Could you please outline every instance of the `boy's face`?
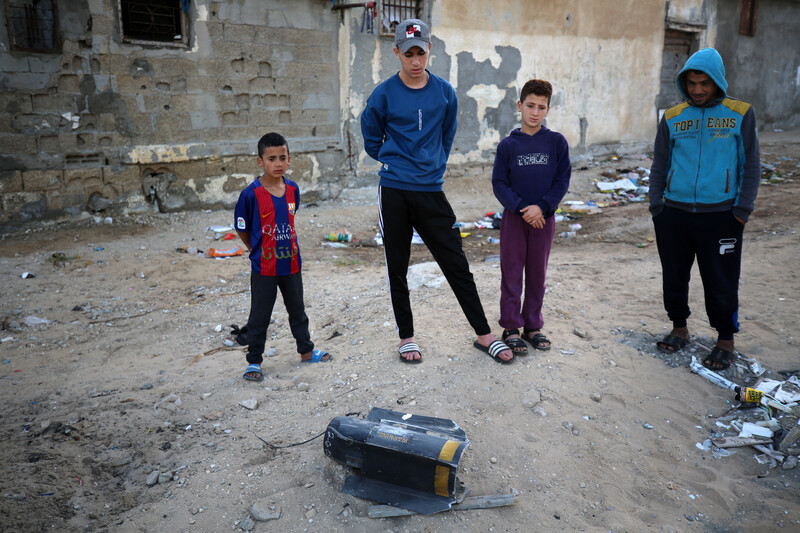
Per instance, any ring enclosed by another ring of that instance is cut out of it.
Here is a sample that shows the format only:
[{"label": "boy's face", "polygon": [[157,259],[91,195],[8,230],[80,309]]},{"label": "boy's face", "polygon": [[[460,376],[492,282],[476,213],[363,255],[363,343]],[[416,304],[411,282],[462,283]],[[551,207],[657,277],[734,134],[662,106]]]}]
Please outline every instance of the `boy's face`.
[{"label": "boy's face", "polygon": [[269,147],[265,148],[263,154],[257,158],[258,165],[263,171],[264,176],[269,178],[278,179],[282,177],[289,166],[290,158],[287,145]]},{"label": "boy's face", "polygon": [[428,59],[428,53],[431,48],[431,43],[429,43],[427,49],[423,49],[417,46],[410,48],[407,52],[403,53],[396,47],[393,49],[395,54],[399,59],[401,63],[401,70],[404,75],[410,79],[414,80],[418,80],[426,76],[425,71]]},{"label": "boy's face", "polygon": [[529,134],[537,132],[541,127],[543,122],[549,111],[548,98],[542,95],[528,94],[523,102],[518,101],[517,105],[518,109],[521,113],[522,123],[522,130]]}]

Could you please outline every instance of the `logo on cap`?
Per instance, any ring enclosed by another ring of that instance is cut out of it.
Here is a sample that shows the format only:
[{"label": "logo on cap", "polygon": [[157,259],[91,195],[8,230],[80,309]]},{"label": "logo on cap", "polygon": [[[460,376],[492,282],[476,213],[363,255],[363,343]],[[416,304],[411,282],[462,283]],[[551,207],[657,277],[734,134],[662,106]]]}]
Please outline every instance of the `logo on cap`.
[{"label": "logo on cap", "polygon": [[409,24],[406,28],[406,38],[421,37],[422,35],[420,26],[417,24]]}]

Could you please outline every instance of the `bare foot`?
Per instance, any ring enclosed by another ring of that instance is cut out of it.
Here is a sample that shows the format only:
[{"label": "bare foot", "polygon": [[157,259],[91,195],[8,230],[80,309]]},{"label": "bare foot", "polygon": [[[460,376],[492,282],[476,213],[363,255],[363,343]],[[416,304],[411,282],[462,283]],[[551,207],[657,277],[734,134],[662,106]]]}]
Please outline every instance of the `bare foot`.
[{"label": "bare foot", "polygon": [[[481,335],[477,337],[477,342],[483,346],[488,348],[491,343],[498,340],[496,336],[490,333],[486,335]],[[498,357],[504,361],[511,361],[514,357],[513,353],[509,348],[508,350],[504,350],[498,354]]]}]

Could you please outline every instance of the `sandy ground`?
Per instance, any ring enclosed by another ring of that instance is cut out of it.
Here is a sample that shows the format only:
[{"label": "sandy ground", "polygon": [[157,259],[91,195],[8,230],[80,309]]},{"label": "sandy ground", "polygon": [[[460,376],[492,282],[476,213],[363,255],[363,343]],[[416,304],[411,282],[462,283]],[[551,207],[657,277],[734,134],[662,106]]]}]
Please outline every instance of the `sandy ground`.
[{"label": "sandy ground", "polygon": [[[653,341],[667,331],[652,226],[644,203],[631,203],[579,219],[583,227],[575,237],[557,238],[550,260],[545,331],[555,344],[550,352],[536,352],[505,367],[472,348],[473,336],[449,288],[434,277],[411,294],[424,364],[412,366],[400,364],[380,247],[331,248],[319,245],[326,231],[344,229],[369,242],[377,230],[376,190],[348,191],[342,201],[303,207],[298,213],[307,307],[315,342],[335,355],[332,364],[300,365],[281,302],[276,307],[266,346],[277,355],[267,358],[263,383],[244,382],[244,350],[222,347],[228,325],[245,323],[249,306],[248,263],[243,257],[220,261],[175,252],[177,247],[214,245],[206,226],[231,223],[231,211],[117,217],[109,226],[88,219],[35,224],[5,231],[0,242],[1,304],[0,530],[5,531],[282,531],[673,531],[796,530],[800,525],[800,471],[758,463],[751,447],[724,458],[695,446],[721,430],[715,423],[735,405],[732,394],[689,372],[687,362],[715,340],[708,326],[697,272],[692,285],[692,347],[671,358],[657,355]],[[333,417],[375,407],[454,419],[472,441],[461,462],[460,477],[473,495],[520,493],[513,507],[386,519],[368,518],[370,502],[340,492],[350,469],[324,456],[321,439],[276,452],[256,437],[277,445],[296,443],[321,433]],[[765,162],[776,164],[787,181],[763,187],[745,235],[738,350],[758,359],[774,378],[778,370],[798,367],[800,292],[796,269],[800,237],[800,146],[797,135],[775,134],[761,138]],[[464,242],[487,314],[497,334],[499,270],[492,230],[475,230]],[[487,176],[449,180],[446,190],[460,220],[473,221],[498,208]],[[604,172],[650,164],[645,158],[576,162],[569,199],[607,201],[592,185]],[[254,504],[281,517],[254,523],[249,512]],[[432,260],[421,245],[414,248],[414,264]],[[742,384],[752,380],[734,367],[725,374]],[[163,472],[161,483],[146,485],[152,471]],[[26,317],[46,318],[50,323],[26,326]],[[797,421],[786,416],[780,423],[789,429]],[[255,411],[239,405],[257,399]]]}]

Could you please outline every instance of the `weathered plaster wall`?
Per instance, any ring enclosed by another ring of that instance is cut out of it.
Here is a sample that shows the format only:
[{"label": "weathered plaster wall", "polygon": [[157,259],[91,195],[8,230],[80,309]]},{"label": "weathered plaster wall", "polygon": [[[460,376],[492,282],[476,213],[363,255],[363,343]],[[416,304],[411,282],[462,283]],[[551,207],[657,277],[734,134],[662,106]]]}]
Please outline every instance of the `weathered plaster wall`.
[{"label": "weathered plaster wall", "polygon": [[[135,210],[157,207],[162,210],[233,205],[242,187],[259,171],[254,160],[257,139],[268,131],[277,130],[288,137],[293,158],[292,177],[299,182],[307,199],[335,192],[346,155],[341,139],[338,57],[338,17],[324,0],[286,2],[279,0],[193,0],[188,14],[190,43],[188,49],[121,43],[117,0],[58,0],[63,49],[56,53],[11,52],[6,31],[0,32],[0,223],[101,207]],[[5,11],[0,9],[0,28],[5,28]]]},{"label": "weathered plaster wall", "polygon": [[[491,3],[451,0],[432,3],[430,19],[434,40],[428,69],[453,83],[459,98],[459,128],[449,162],[450,172],[457,172],[458,165],[491,167],[496,143],[519,124],[515,105],[521,85],[532,77],[545,78],[552,82],[555,89],[547,125],[565,134],[574,155],[618,149],[641,149],[652,143],[657,123],[655,97],[658,93],[664,30],[665,6],[664,1],[606,0],[590,2],[555,0],[545,1],[497,0]],[[369,94],[378,83],[398,70],[398,63],[392,52],[392,39],[354,33],[346,58],[352,66],[349,106],[353,136],[361,140],[357,119]],[[356,169],[363,175],[373,174],[378,167],[361,151]],[[353,19],[350,23],[351,32],[357,22]]]},{"label": "weathered plaster wall", "polygon": [[758,4],[756,32],[753,37],[738,34],[741,2],[733,0],[719,0],[719,32],[716,45],[724,59],[730,95],[753,104],[760,130],[773,128],[792,129],[800,128],[800,2],[793,0],[761,0]]}]

